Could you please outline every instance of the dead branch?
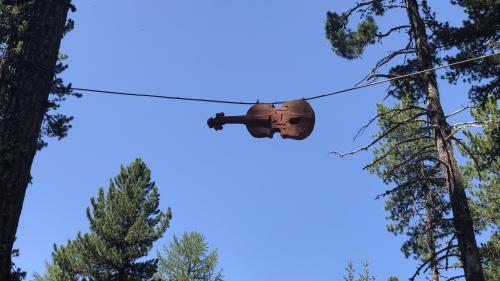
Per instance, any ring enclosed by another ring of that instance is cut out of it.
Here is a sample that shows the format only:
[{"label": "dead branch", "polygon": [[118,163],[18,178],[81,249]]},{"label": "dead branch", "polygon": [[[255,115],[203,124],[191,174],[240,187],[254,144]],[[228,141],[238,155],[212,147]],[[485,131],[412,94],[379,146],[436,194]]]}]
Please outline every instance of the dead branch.
[{"label": "dead branch", "polygon": [[459,275],[457,276],[451,277],[446,279],[446,281],[450,281],[465,277],[465,275]]},{"label": "dead branch", "polygon": [[478,106],[476,105],[468,105],[464,107],[449,114],[444,117],[447,118],[448,118],[458,114],[468,109],[475,108]]},{"label": "dead branch", "polygon": [[[375,1],[371,1],[367,2],[361,2],[356,3],[356,6],[350,9],[343,13],[343,16],[346,18],[350,17],[352,14],[353,13],[358,10],[364,6],[372,5],[374,2]],[[362,11],[363,13],[363,10]]]},{"label": "dead branch", "polygon": [[413,41],[409,40],[406,46],[400,50],[394,51],[389,54],[377,62],[375,65],[367,75],[357,83],[354,85],[356,86],[360,85],[363,81],[368,81],[372,79],[385,76],[389,76],[390,75],[380,74],[376,73],[379,68],[388,63],[393,59],[398,56],[400,55],[404,55],[406,62],[406,57],[408,54],[415,53],[415,48],[412,48]]}]

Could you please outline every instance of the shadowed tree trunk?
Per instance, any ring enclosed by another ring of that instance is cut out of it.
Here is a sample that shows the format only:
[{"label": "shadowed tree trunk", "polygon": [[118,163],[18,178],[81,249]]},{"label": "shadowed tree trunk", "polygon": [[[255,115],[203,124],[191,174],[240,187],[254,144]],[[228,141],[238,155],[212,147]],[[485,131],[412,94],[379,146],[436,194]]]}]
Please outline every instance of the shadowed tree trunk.
[{"label": "shadowed tree trunk", "polygon": [[[453,222],[460,252],[460,257],[463,264],[465,276],[467,281],[485,281],[481,264],[480,257],[474,233],[472,219],[465,192],[463,180],[459,169],[449,137],[451,133],[450,128],[446,121],[441,104],[439,94],[435,72],[426,72],[421,75],[426,87],[426,103],[428,111],[428,119],[434,131],[434,135],[438,157],[439,161],[444,173],[449,192],[450,201],[453,213]],[[417,54],[417,58],[420,70],[428,69],[433,67],[433,58],[429,46],[425,26],[420,16],[418,4],[416,0],[406,0],[408,17],[409,17],[411,28],[413,32]]]},{"label": "shadowed tree trunk", "polygon": [[[30,171],[33,159],[37,149],[37,143],[44,115],[47,110],[49,92],[54,78],[54,70],[71,0],[35,0],[28,23],[27,31],[22,39],[22,48],[15,60],[10,60],[2,65],[0,90],[4,104],[0,113],[0,280],[10,280],[11,254],[20,215],[27,187],[30,181]],[[7,67],[12,69],[10,77],[5,77]]]},{"label": "shadowed tree trunk", "polygon": [[[434,214],[433,208],[434,204],[433,195],[430,189],[429,184],[425,181],[421,181],[425,203],[426,227],[427,228],[426,241],[427,247],[429,251],[428,255],[430,259],[431,271],[431,281],[439,281],[439,274],[437,258],[436,253],[436,240],[435,236],[436,218]],[[420,175],[423,180],[426,176],[423,160],[420,163]]]}]

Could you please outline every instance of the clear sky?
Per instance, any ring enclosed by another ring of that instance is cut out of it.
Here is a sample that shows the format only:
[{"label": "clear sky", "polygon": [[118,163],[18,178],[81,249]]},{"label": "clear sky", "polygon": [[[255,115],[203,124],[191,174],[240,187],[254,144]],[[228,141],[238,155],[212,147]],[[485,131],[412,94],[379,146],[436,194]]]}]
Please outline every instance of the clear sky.
[{"label": "clear sky", "polygon": [[[161,194],[161,209],[172,207],[173,220],[164,237],[155,244],[155,250],[172,240],[172,235],[195,230],[205,234],[211,247],[218,248],[226,280],[305,280],[326,281],[341,280],[346,262],[351,259],[358,267],[366,259],[379,280],[386,280],[391,274],[406,280],[415,268],[416,262],[404,258],[399,249],[402,239],[387,232],[383,201],[374,198],[386,188],[379,179],[361,169],[372,158],[369,152],[341,160],[327,153],[333,150],[350,150],[369,141],[372,129],[353,143],[353,137],[359,127],[375,114],[375,103],[383,100],[386,85],[311,102],[316,114],[316,126],[312,135],[304,141],[283,140],[277,135],[272,139],[253,139],[242,125],[226,126],[223,131],[216,132],[207,128],[206,120],[217,112],[238,115],[246,112],[247,106],[198,103],[89,94],[66,101],[60,111],[75,116],[69,136],[61,141],[50,140],[49,147],[37,154],[32,168],[33,183],[28,190],[19,227],[16,246],[22,251],[16,263],[31,275],[34,271],[42,273],[51,253],[53,243],[60,244],[89,229],[84,210],[101,185],[107,187],[109,179],[117,174],[120,166],[140,156],[150,167]],[[70,16],[76,21],[76,28],[64,40],[61,51],[68,54],[70,68],[63,76],[75,86],[170,95],[255,101],[302,98],[352,86],[368,72],[377,59],[404,43],[397,38],[368,49],[362,60],[350,61],[339,58],[332,52],[324,33],[325,14],[328,10],[343,11],[355,1],[325,0],[121,0],[75,1],[78,11]],[[465,88],[442,86],[442,94],[448,111],[466,102]],[[441,16],[455,19],[461,16],[440,1]],[[396,14],[381,21],[384,28],[404,20],[403,15]]]}]

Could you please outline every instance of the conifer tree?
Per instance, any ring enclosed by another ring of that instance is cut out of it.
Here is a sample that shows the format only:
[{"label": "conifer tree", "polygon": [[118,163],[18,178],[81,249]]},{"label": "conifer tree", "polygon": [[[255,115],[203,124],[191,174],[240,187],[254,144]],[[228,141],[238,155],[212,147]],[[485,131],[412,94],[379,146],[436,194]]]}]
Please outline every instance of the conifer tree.
[{"label": "conifer tree", "polygon": [[346,266],[345,269],[345,274],[343,277],[343,281],[355,281],[355,270],[352,261],[349,261]]},{"label": "conifer tree", "polygon": [[471,207],[474,214],[476,231],[484,233],[492,233],[486,243],[482,245],[481,249],[486,278],[488,280],[500,280],[500,274],[500,160],[500,110],[497,106],[496,99],[493,95],[490,95],[483,104],[471,110],[471,114],[474,118],[473,125],[477,127],[483,132],[482,134],[468,130],[464,132],[467,139],[460,148],[461,152],[470,158],[464,168],[464,175],[472,187],[471,193],[476,200],[472,201]]},{"label": "conifer tree", "polygon": [[[381,59],[363,80],[372,81],[381,77],[390,77],[430,69],[437,63],[493,53],[496,47],[484,43],[498,41],[498,29],[500,18],[498,14],[498,1],[454,0],[450,3],[462,6],[468,19],[460,27],[452,27],[449,23],[438,21],[428,2],[424,0],[366,0],[357,3],[353,8],[343,13],[327,12],[326,33],[336,54],[349,59],[359,58],[367,46],[381,41],[386,37],[403,33],[406,44]],[[460,258],[466,280],[471,281],[485,281],[481,264],[481,260],[475,236],[472,216],[465,191],[466,183],[456,160],[454,148],[460,142],[456,135],[463,127],[450,125],[442,107],[436,73],[432,71],[427,71],[418,76],[394,81],[388,94],[398,98],[410,93],[414,101],[423,105],[427,126],[431,129],[436,158],[444,178],[451,210],[454,231],[458,244]],[[455,68],[446,75],[452,84],[463,78],[467,82],[492,82],[477,86],[472,86],[470,90],[471,101],[482,101],[485,94],[492,93],[498,98],[498,78],[499,70],[498,57],[490,57],[479,62]],[[406,12],[406,18],[384,32],[380,32],[375,17],[388,16],[388,12]],[[361,14],[361,20],[355,31],[347,27],[354,14]],[[394,63],[388,73],[380,73],[380,68],[390,63]],[[366,149],[376,144],[384,136],[379,136],[375,141],[362,149]],[[456,48],[460,50],[459,54],[455,56],[448,51]],[[410,158],[420,157],[416,155]]]},{"label": "conifer tree", "polygon": [[159,263],[158,272],[155,278],[160,281],[223,281],[222,271],[217,269],[218,255],[216,250],[209,252],[208,246],[203,235],[197,232],[184,233],[180,240],[174,235],[173,240],[168,247],[164,248],[165,257],[158,253]]},{"label": "conifer tree", "polygon": [[440,274],[438,268],[442,261],[448,262],[450,257],[456,256],[456,245],[453,233],[453,228],[449,219],[450,206],[446,198],[446,189],[444,179],[438,165],[437,158],[433,143],[432,133],[429,127],[425,126],[427,120],[421,119],[425,114],[425,109],[420,107],[408,97],[403,97],[400,103],[391,108],[378,104],[378,125],[382,131],[376,135],[383,137],[374,151],[375,158],[366,168],[375,173],[387,184],[394,184],[395,186],[380,196],[386,197],[385,209],[390,213],[387,218],[392,222],[388,227],[389,231],[397,235],[404,234],[407,238],[401,249],[406,257],[413,257],[421,261],[421,266],[412,279],[421,271],[425,271],[430,267],[431,281],[438,281]]},{"label": "conifer tree", "polygon": [[[57,265],[53,263],[47,263],[46,266],[46,271],[44,275],[39,275],[41,274],[35,273],[33,275],[33,280],[36,281],[78,281],[78,277],[74,274],[66,272],[65,272]],[[87,280],[90,281],[91,279]]]},{"label": "conifer tree", "polygon": [[343,277],[343,281],[375,281],[375,277],[371,274],[369,266],[369,263],[366,261],[362,263],[363,270],[361,274],[360,273],[356,279],[355,275],[356,271],[352,262],[353,261],[350,261],[346,264],[345,269],[345,274]]},{"label": "conifer tree", "polygon": [[51,110],[57,109],[59,102],[63,100],[67,94],[71,94],[70,87],[65,85],[61,79],[54,76],[67,68],[64,64],[57,62],[60,43],[63,35],[73,27],[73,21],[67,21],[67,14],[70,9],[74,10],[70,0],[46,0],[42,1],[0,1],[0,280],[9,280],[11,273],[11,255],[16,232],[27,186],[31,180],[30,171],[35,152],[47,144],[43,141],[45,136],[62,138],[66,135],[71,117],[55,113]]},{"label": "conifer tree", "polygon": [[127,167],[122,166],[119,174],[110,182],[107,192],[100,188],[97,197],[91,199],[91,208],[87,208],[87,214],[90,224],[90,233],[83,234],[79,233],[76,239],[70,241],[65,245],[55,248],[53,255],[53,265],[49,265],[47,274],[39,280],[49,280],[53,281],[70,280],[133,281],[152,280],[152,276],[156,272],[157,264],[157,259],[145,259],[152,247],[154,242],[158,240],[168,228],[171,215],[170,209],[165,213],[159,210],[159,198],[158,189],[150,176],[150,171],[142,159],[137,159]]}]

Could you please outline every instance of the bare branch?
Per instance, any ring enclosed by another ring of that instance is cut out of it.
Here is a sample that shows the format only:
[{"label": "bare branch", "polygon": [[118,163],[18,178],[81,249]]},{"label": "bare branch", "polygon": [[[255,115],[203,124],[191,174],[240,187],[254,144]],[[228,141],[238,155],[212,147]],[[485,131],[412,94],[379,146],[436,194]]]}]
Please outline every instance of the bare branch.
[{"label": "bare branch", "polygon": [[446,281],[450,281],[465,277],[465,275],[459,275],[457,276],[456,276],[446,279]]},{"label": "bare branch", "polygon": [[[361,7],[371,5],[375,2],[373,1],[370,1],[366,2],[356,3],[356,6],[343,13],[343,16],[347,18],[351,16],[352,14],[353,13],[361,8]],[[362,11],[363,13],[363,10]]]},{"label": "bare branch", "polygon": [[457,124],[452,125],[452,130],[450,134],[446,137],[446,141],[452,137],[458,132],[467,128],[473,127],[478,128],[484,128],[485,125],[500,123],[500,119],[496,120],[492,120],[480,121],[474,121],[455,123]]},{"label": "bare branch", "polygon": [[464,107],[449,114],[450,115],[445,116],[445,118],[448,118],[458,114],[468,109],[475,108],[478,106],[476,105],[468,105]]},{"label": "bare branch", "polygon": [[381,33],[379,32],[376,36],[380,38],[383,38],[389,36],[392,32],[396,31],[400,31],[402,29],[408,29],[412,26],[408,25],[402,25],[400,26],[394,27],[390,29],[385,33]]},{"label": "bare branch", "polygon": [[357,83],[354,85],[356,86],[360,85],[363,81],[368,81],[374,78],[380,77],[384,75],[378,74],[376,73],[378,69],[389,62],[396,57],[400,55],[404,55],[406,62],[406,57],[408,54],[415,53],[415,48],[412,48],[413,41],[411,40],[410,40],[405,47],[399,50],[391,52],[391,53],[380,60],[379,60],[369,73],[362,79]]}]

